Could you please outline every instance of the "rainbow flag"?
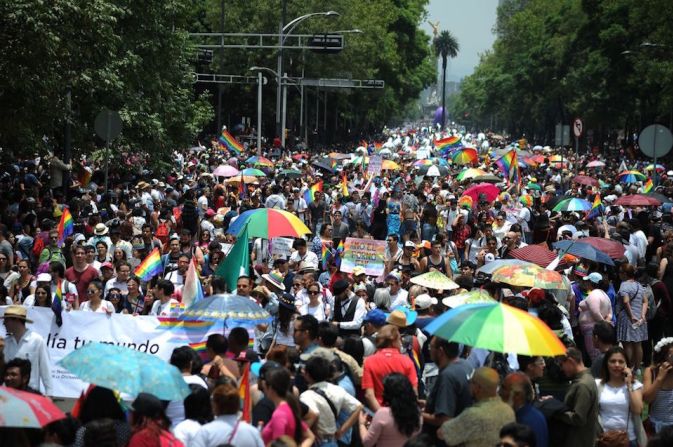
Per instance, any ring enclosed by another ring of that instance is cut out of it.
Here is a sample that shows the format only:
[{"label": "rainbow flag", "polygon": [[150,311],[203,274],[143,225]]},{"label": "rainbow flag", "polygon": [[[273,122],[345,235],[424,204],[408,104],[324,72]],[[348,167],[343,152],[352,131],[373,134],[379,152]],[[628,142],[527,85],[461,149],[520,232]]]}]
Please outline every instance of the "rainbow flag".
[{"label": "rainbow flag", "polygon": [[603,210],[603,205],[601,199],[600,194],[596,194],[591,210],[588,211],[587,215],[587,219],[592,219],[603,213],[604,209]]},{"label": "rainbow flag", "polygon": [[309,188],[305,191],[304,196],[307,205],[315,201],[315,193],[318,192],[322,192],[323,190],[323,181],[320,181]]},{"label": "rainbow flag", "polygon": [[515,182],[519,183],[520,179],[518,161],[517,157],[516,150],[511,150],[495,161],[496,165],[501,169],[507,178],[509,183]]},{"label": "rainbow flag", "polygon": [[327,268],[329,257],[331,256],[331,252],[330,250],[324,242],[322,246],[321,256],[322,268],[326,270]]},{"label": "rainbow flag", "polygon": [[225,149],[231,152],[237,156],[243,152],[243,147],[235,138],[235,137],[225,130],[223,130],[221,135],[218,139],[218,143],[221,149]]},{"label": "rainbow flag", "polygon": [[643,193],[649,193],[652,191],[653,187],[653,182],[651,178],[649,178],[643,187]]},{"label": "rainbow flag", "polygon": [[181,304],[188,308],[192,305],[204,299],[204,294],[199,273],[196,268],[196,259],[193,257],[186,273],[182,290],[182,300]]},{"label": "rainbow flag", "polygon": [[189,343],[189,347],[190,347],[196,351],[201,359],[204,361],[208,361],[209,360],[206,348],[206,341],[201,341],[203,342]]},{"label": "rainbow flag", "polygon": [[62,303],[63,299],[62,285],[62,281],[60,278],[57,282],[55,295],[51,304],[52,311],[55,315],[56,323],[59,328],[62,324],[62,313],[63,307]]},{"label": "rainbow flag", "polygon": [[343,198],[344,197],[349,197],[348,183],[345,174],[343,174],[341,178],[341,182],[340,185]]},{"label": "rainbow flag", "polygon": [[434,144],[436,150],[443,152],[450,150],[451,148],[455,148],[461,146],[461,136],[451,136],[439,140],[435,140]]},{"label": "rainbow flag", "polygon": [[156,247],[136,268],[133,274],[143,281],[148,281],[154,276],[160,273],[163,269],[160,252]]},{"label": "rainbow flag", "polygon": [[239,395],[242,406],[241,411],[242,411],[241,420],[250,423],[252,414],[252,401],[250,391],[250,363],[245,363],[244,370],[240,380],[239,387]]},{"label": "rainbow flag", "polygon": [[57,228],[58,232],[58,245],[60,248],[63,244],[66,238],[74,232],[74,221],[71,214],[67,208],[65,208],[62,213],[60,221]]},{"label": "rainbow flag", "polygon": [[334,170],[335,170],[338,164],[338,161],[335,159],[329,159],[331,160],[330,165],[331,169]]}]

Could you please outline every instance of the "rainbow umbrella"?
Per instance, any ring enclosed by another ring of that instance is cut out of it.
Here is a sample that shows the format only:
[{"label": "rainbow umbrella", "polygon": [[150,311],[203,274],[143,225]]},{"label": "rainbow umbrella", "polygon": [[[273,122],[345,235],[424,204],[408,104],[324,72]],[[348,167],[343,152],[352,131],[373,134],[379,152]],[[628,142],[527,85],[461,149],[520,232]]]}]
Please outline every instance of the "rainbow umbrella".
[{"label": "rainbow umbrella", "polygon": [[523,265],[508,265],[501,267],[494,271],[491,278],[493,282],[499,282],[518,287],[522,287],[529,288],[536,287],[544,289],[564,289],[563,276],[555,271],[545,269],[531,263]]},{"label": "rainbow umbrella", "polygon": [[487,174],[486,172],[480,169],[476,168],[469,168],[460,172],[455,178],[459,181],[464,181],[469,179]]},{"label": "rainbow umbrella", "polygon": [[478,154],[475,148],[464,148],[459,150],[452,154],[451,158],[454,163],[463,165],[470,164],[474,163],[478,161]]},{"label": "rainbow umbrella", "polygon": [[[659,164],[657,164],[656,167],[657,172],[664,172],[666,169],[663,165]],[[655,169],[654,164],[650,164],[643,169],[646,171],[651,171]]]},{"label": "rainbow umbrella", "polygon": [[433,164],[432,160],[428,159],[421,159],[423,160],[418,160],[412,164],[414,165],[412,166],[418,167],[422,167],[426,166],[428,167],[433,165]]},{"label": "rainbow umbrella", "polygon": [[643,174],[638,171],[632,170],[627,170],[629,171],[624,171],[620,173],[617,177],[620,182],[625,183],[634,183],[646,180],[647,176]]},{"label": "rainbow umbrella", "polygon": [[229,227],[226,233],[239,235],[247,224],[249,238],[258,237],[268,239],[276,237],[300,237],[311,232],[299,218],[290,212],[276,209],[265,208],[261,208],[243,212]]},{"label": "rainbow umbrella", "polygon": [[252,156],[246,160],[246,163],[265,167],[274,167],[274,163],[270,160],[264,157],[260,156]]},{"label": "rainbow umbrella", "polygon": [[592,203],[584,199],[574,198],[569,198],[559,202],[553,209],[553,211],[561,212],[568,211],[566,212],[575,211],[587,211],[592,209]]},{"label": "rainbow umbrella", "polygon": [[541,320],[525,311],[498,302],[463,304],[436,317],[426,328],[429,333],[451,341],[497,352],[521,354],[531,356],[556,356],[564,354],[566,350],[565,346],[547,325]]},{"label": "rainbow umbrella", "polygon": [[533,204],[533,198],[531,195],[525,194],[519,198],[519,202],[525,206],[527,207],[531,207]]},{"label": "rainbow umbrella", "polygon": [[493,302],[495,301],[488,292],[482,289],[477,289],[468,292],[450,296],[442,300],[443,304],[448,307],[453,308],[466,304],[470,304],[488,302]]},{"label": "rainbow umbrella", "polygon": [[254,168],[246,168],[241,171],[241,174],[245,176],[261,177],[265,177],[266,175],[264,172],[258,169]]}]

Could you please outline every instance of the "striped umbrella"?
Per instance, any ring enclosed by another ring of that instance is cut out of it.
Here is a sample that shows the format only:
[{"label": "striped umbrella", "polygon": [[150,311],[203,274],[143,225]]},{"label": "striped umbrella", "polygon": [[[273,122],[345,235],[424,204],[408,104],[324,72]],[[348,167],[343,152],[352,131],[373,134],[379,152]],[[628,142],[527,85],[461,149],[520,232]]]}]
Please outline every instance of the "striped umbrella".
[{"label": "striped umbrella", "polygon": [[290,212],[271,208],[261,208],[243,212],[228,228],[227,233],[236,235],[240,234],[246,224],[248,233],[250,238],[258,237],[266,239],[270,239],[276,237],[299,237],[312,233],[299,218]]},{"label": "striped umbrella", "polygon": [[544,268],[548,266],[551,262],[555,260],[557,255],[546,247],[546,243],[538,245],[536,244],[526,246],[511,250],[509,254],[514,258],[524,261],[530,262]]},{"label": "striped umbrella", "polygon": [[629,171],[624,171],[619,174],[617,178],[620,182],[629,184],[630,183],[634,183],[646,180],[647,176],[643,174],[638,171],[632,170],[627,170]]},{"label": "striped umbrella", "polygon": [[525,311],[497,302],[461,305],[438,316],[425,328],[429,333],[451,341],[497,352],[521,354],[531,356],[557,356],[565,353],[566,348],[550,328],[541,320]]},{"label": "striped umbrella", "polygon": [[589,211],[592,207],[592,203],[584,199],[574,198],[569,198],[564,200],[563,200],[554,206],[553,211],[561,212],[568,211]]},{"label": "striped umbrella", "polygon": [[[657,164],[656,167],[657,172],[664,172],[666,169],[663,165],[659,164]],[[654,168],[654,164],[650,164],[643,169],[646,171],[653,171],[655,167]]]}]

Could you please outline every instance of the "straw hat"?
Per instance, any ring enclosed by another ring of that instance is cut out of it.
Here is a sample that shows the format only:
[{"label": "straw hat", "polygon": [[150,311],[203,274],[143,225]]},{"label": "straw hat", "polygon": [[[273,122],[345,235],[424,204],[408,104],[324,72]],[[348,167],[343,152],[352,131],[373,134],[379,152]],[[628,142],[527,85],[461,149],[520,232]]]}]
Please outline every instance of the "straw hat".
[{"label": "straw hat", "polygon": [[267,281],[275,287],[285,292],[285,287],[283,283],[284,278],[280,272],[276,271],[271,271],[270,273],[262,275],[262,278]]},{"label": "straw hat", "polygon": [[0,318],[12,318],[22,320],[27,323],[33,323],[33,321],[27,318],[27,308],[23,306],[19,305],[11,305],[6,308],[3,316],[0,316]]},{"label": "straw hat", "polygon": [[109,230],[107,226],[103,223],[97,223],[94,229],[94,234],[98,236],[106,235],[107,234]]}]

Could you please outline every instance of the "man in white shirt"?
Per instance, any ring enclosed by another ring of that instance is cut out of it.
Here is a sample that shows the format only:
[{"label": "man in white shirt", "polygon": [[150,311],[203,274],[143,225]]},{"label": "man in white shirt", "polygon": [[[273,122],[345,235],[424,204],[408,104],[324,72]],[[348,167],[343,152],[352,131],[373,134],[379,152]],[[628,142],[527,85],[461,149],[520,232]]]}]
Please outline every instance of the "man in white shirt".
[{"label": "man in white shirt", "polygon": [[3,316],[4,324],[7,334],[5,338],[4,358],[6,363],[16,357],[31,361],[31,373],[29,386],[42,392],[46,395],[51,395],[52,389],[52,381],[49,366],[50,362],[46,344],[42,336],[25,327],[27,323],[33,323],[27,317],[27,308],[17,305],[11,305],[6,308]]},{"label": "man in white shirt", "polygon": [[411,303],[408,303],[408,291],[401,287],[401,277],[399,273],[395,271],[390,273],[386,277],[386,283],[390,295],[391,303],[391,309],[392,309],[398,306],[407,306]]},{"label": "man in white shirt", "polygon": [[174,292],[174,286],[172,282],[165,279],[159,279],[154,289],[154,296],[155,300],[149,314],[155,316],[168,316],[171,311],[171,304],[178,304],[178,301],[172,298],[171,297]]},{"label": "man in white shirt", "polygon": [[128,288],[127,283],[131,273],[131,267],[129,263],[125,261],[121,261],[117,266],[116,271],[116,277],[113,278],[107,281],[105,285],[104,297],[107,297],[107,295],[112,288],[116,288],[120,290],[123,296],[128,294]]},{"label": "man in white shirt", "polygon": [[179,256],[178,261],[177,269],[172,271],[166,274],[165,279],[169,280],[173,285],[176,291],[181,291],[184,284],[184,281],[191,259],[188,255],[183,253]]},{"label": "man in white shirt", "polygon": [[367,311],[365,302],[349,290],[349,281],[341,279],[335,282],[333,286],[334,297],[335,297],[333,320],[332,324],[338,328],[340,337],[345,337],[352,335],[359,335],[361,326]]},{"label": "man in white shirt", "polygon": [[293,243],[293,247],[296,251],[291,254],[289,261],[289,265],[290,269],[297,271],[310,269],[317,272],[319,263],[317,255],[314,252],[307,249],[307,243],[305,239],[301,238],[297,238]]},{"label": "man in white shirt", "polygon": [[631,233],[629,239],[630,244],[636,246],[638,250],[638,258],[643,264],[645,261],[648,242],[647,236],[645,234],[641,229],[640,220],[633,218],[628,220],[629,225]]},{"label": "man in white shirt", "polygon": [[[308,406],[311,411],[307,425],[312,426],[317,421],[315,434],[324,442],[333,441],[340,438],[357,422],[363,407],[361,403],[344,389],[329,382],[331,370],[330,356],[334,359],[334,355],[330,350],[320,349],[313,350],[316,354],[310,355],[302,371],[303,376],[308,384],[308,389],[300,395],[301,402]],[[337,426],[337,417],[343,410],[350,415],[340,426]]]}]

